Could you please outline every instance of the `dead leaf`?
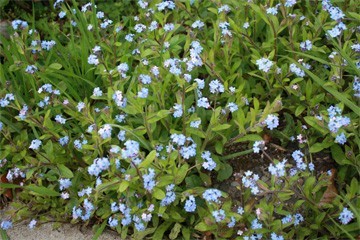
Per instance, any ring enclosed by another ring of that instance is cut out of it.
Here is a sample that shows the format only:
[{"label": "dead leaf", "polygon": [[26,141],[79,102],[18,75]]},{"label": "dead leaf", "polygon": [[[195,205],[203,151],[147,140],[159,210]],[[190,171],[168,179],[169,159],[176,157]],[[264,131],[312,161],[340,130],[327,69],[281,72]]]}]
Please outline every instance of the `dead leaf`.
[{"label": "dead leaf", "polygon": [[329,171],[331,171],[331,175],[329,180],[329,184],[320,201],[318,205],[320,207],[321,207],[325,204],[329,204],[330,203],[335,199],[338,194],[338,192],[336,188],[335,183],[336,170],[337,169],[333,168]]}]

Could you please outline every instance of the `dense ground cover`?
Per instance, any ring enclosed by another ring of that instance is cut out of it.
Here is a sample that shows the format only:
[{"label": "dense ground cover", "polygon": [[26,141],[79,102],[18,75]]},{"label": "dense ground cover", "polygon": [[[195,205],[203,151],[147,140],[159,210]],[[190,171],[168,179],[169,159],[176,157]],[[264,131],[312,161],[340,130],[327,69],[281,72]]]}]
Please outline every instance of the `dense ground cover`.
[{"label": "dense ground cover", "polygon": [[0,191],[2,203],[11,200],[12,209],[0,223],[1,235],[6,239],[6,230],[25,218],[31,228],[48,221],[69,221],[92,226],[98,237],[106,227],[116,230],[122,238],[185,239],[203,238],[208,239],[272,239],[357,238],[359,234],[359,197],[360,145],[359,122],[360,72],[359,15],[356,1],[242,1],[234,0],[212,1],[189,0],[173,1],[126,1],[108,4],[101,2],[81,3],[57,0],[46,7],[52,10],[50,18],[37,18],[36,11],[11,21],[8,38],[2,38],[0,80]]}]

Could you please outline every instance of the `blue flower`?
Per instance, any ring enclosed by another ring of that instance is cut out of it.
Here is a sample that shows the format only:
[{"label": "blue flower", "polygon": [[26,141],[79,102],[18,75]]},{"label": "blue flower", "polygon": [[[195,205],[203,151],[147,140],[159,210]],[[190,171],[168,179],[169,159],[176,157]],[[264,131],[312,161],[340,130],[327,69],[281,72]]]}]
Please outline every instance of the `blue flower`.
[{"label": "blue flower", "polygon": [[66,179],[62,178],[60,180],[59,178],[60,188],[59,186],[60,191],[61,191],[68,188],[72,185],[72,183],[70,179]]},{"label": "blue flower", "polygon": [[[355,93],[354,96],[360,98],[360,80],[359,80],[360,78],[356,76],[355,75],[353,85],[353,89]],[[358,48],[360,49],[360,45],[359,43],[358,45],[359,46]],[[360,50],[359,50],[358,52],[360,52]]]},{"label": "blue flower", "polygon": [[88,172],[89,174],[97,177],[102,171],[107,170],[110,166],[110,162],[108,158],[104,157],[102,158],[96,158],[93,163],[93,164],[88,167]]},{"label": "blue flower", "polygon": [[139,81],[140,79],[141,83],[146,84],[150,84],[151,82],[152,81],[150,76],[149,75],[141,74],[139,76]]},{"label": "blue flower", "polygon": [[340,214],[339,217],[340,222],[344,225],[348,224],[354,217],[353,213],[345,207]]},{"label": "blue flower", "polygon": [[269,71],[273,64],[273,62],[266,58],[263,58],[256,60],[256,64],[258,67],[260,71],[269,72]]},{"label": "blue flower", "polygon": [[262,228],[262,224],[260,223],[258,219],[254,219],[251,223],[251,229],[255,230],[256,229],[261,229]]},{"label": "blue flower", "polygon": [[335,142],[341,144],[341,145],[345,144],[347,140],[345,134],[343,133],[339,134],[338,134],[335,139]]},{"label": "blue flower", "polygon": [[201,119],[197,120],[195,120],[190,122],[190,127],[195,128],[199,128],[199,127],[201,123]]},{"label": "blue flower", "polygon": [[184,208],[186,212],[195,212],[196,208],[196,206],[195,197],[192,195],[190,195],[188,200],[186,200]]},{"label": "blue flower", "polygon": [[233,215],[230,219],[230,222],[226,225],[230,228],[231,228],[235,226],[236,222],[235,216],[234,218]]},{"label": "blue flower", "polygon": [[175,201],[176,197],[175,192],[173,190],[175,186],[174,184],[171,184],[166,187],[167,192],[166,193],[165,198],[163,198],[160,204],[162,206],[167,206],[171,204],[171,203]]},{"label": "blue flower", "polygon": [[225,211],[222,209],[218,210],[216,210],[212,212],[212,216],[214,217],[216,222],[220,222],[224,220],[226,218]]},{"label": "blue flower", "polygon": [[61,116],[63,115],[58,114],[57,116],[56,114],[55,121],[61,124],[65,124],[66,123],[66,119]]},{"label": "blue flower", "polygon": [[33,140],[32,139],[31,146],[30,144],[29,148],[34,150],[38,150],[39,148],[42,144],[41,140],[37,139]]},{"label": "blue flower", "polygon": [[212,80],[209,85],[210,89],[210,92],[214,94],[221,93],[225,92],[224,91],[224,85],[217,79],[213,80]]},{"label": "blue flower", "polygon": [[28,224],[29,229],[33,229],[37,223],[38,222],[34,219],[32,219],[29,224],[29,226]]},{"label": "blue flower", "polygon": [[279,118],[276,116],[272,114],[270,114],[270,116],[269,114],[265,120],[266,125],[267,124],[268,129],[273,130],[275,127],[276,129],[279,124]]},{"label": "blue flower", "polygon": [[275,166],[271,163],[268,168],[270,173],[275,176],[280,177],[285,176],[286,172],[285,165],[287,161],[285,158],[283,161],[276,164]]},{"label": "blue flower", "polygon": [[98,133],[101,137],[103,139],[111,138],[111,134],[112,128],[110,124],[104,124],[98,131]]},{"label": "blue flower", "polygon": [[141,90],[139,91],[137,96],[140,98],[147,98],[148,96],[149,91],[148,88],[141,88]]},{"label": "blue flower", "polygon": [[109,217],[108,222],[110,227],[116,227],[118,224],[118,220],[115,218]]},{"label": "blue flower", "polygon": [[8,230],[8,229],[12,228],[12,222],[9,220],[5,220],[0,223],[0,228],[4,230]]},{"label": "blue flower", "polygon": [[202,157],[204,161],[202,165],[204,169],[211,171],[216,168],[217,164],[216,163],[211,157],[211,153],[208,151],[206,151],[202,153],[201,156]]},{"label": "blue flower", "polygon": [[176,119],[177,118],[181,117],[183,113],[182,106],[181,104],[174,103],[176,104],[173,106],[174,111],[173,115]]},{"label": "blue flower", "polygon": [[148,169],[149,173],[148,174],[144,174],[143,177],[144,184],[143,182],[143,184],[145,189],[150,192],[154,187],[155,187],[156,183],[154,179],[155,175],[155,170],[151,168]]},{"label": "blue flower", "polygon": [[253,145],[253,149],[254,153],[259,153],[261,149],[262,150],[264,148],[265,144],[265,142],[261,140],[262,141],[255,141]]},{"label": "blue flower", "polygon": [[280,235],[276,235],[273,231],[273,233],[271,233],[271,240],[284,240],[284,237]]},{"label": "blue flower", "polygon": [[237,213],[241,215],[245,212],[244,211],[243,207],[239,207],[238,206]]},{"label": "blue flower", "polygon": [[206,201],[210,203],[211,202],[221,203],[220,202],[218,199],[221,197],[221,191],[220,191],[216,189],[207,189],[202,195],[202,196]]},{"label": "blue flower", "polygon": [[282,220],[282,224],[286,224],[291,223],[293,219],[292,215],[288,214],[290,215],[285,216],[287,217],[282,218],[281,222]]},{"label": "blue flower", "polygon": [[231,113],[232,111],[232,113],[238,110],[238,105],[236,103],[232,102],[231,102],[230,103],[229,102],[227,106],[229,109]]},{"label": "blue flower", "polygon": [[298,213],[293,216],[294,218],[294,226],[296,226],[300,224],[300,223],[304,221],[304,220],[303,216],[299,213]]}]

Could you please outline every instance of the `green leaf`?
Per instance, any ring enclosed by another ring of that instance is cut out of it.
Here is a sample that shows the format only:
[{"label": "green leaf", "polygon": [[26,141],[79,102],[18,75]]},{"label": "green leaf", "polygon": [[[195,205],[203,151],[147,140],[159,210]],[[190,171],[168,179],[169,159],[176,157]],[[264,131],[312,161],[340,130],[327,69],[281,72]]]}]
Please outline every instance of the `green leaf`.
[{"label": "green leaf", "polygon": [[0,8],[2,8],[6,6],[9,2],[9,0],[0,0]]},{"label": "green leaf", "polygon": [[0,227],[0,231],[1,235],[0,235],[2,240],[10,240],[10,238],[7,234],[6,231],[1,228]]},{"label": "green leaf", "polygon": [[306,179],[306,180],[303,188],[305,196],[311,199],[312,199],[311,197],[311,193],[313,188],[316,181],[316,178],[313,176],[311,176]]},{"label": "green leaf", "polygon": [[220,125],[215,125],[215,126],[210,129],[215,132],[224,130],[229,128],[232,126],[229,124],[218,124]]},{"label": "green leaf", "polygon": [[169,238],[173,240],[176,239],[177,239],[179,233],[180,233],[182,226],[181,224],[177,223],[176,223],[172,229],[170,233]]},{"label": "green leaf", "polygon": [[0,188],[13,189],[18,188],[22,188],[22,186],[16,184],[6,183],[0,182]]},{"label": "green leaf", "polygon": [[295,112],[295,116],[299,116],[306,108],[304,105],[300,105],[296,108]]},{"label": "green leaf", "polygon": [[322,150],[327,148],[333,145],[335,143],[331,142],[324,142],[320,143],[316,143],[311,146],[309,150],[310,153],[316,153],[322,151]]},{"label": "green leaf", "polygon": [[60,164],[56,166],[58,167],[60,174],[60,176],[64,178],[73,178],[74,175],[73,174],[71,170],[63,164]]},{"label": "green leaf", "polygon": [[48,69],[60,70],[62,67],[62,65],[58,63],[52,63],[52,64],[48,66]]},{"label": "green leaf", "polygon": [[140,163],[139,168],[148,168],[148,167],[154,160],[156,156],[156,150],[154,150],[150,152],[145,159],[145,160]]},{"label": "green leaf", "polygon": [[182,230],[182,234],[185,240],[190,240],[191,232],[189,228],[185,227],[183,227]]},{"label": "green leaf", "polygon": [[264,139],[259,135],[257,134],[248,134],[242,137],[235,141],[238,142],[245,142],[249,141],[251,142],[260,141]]},{"label": "green leaf", "polygon": [[227,179],[232,176],[233,170],[232,166],[231,165],[226,163],[227,164],[222,164],[220,170],[218,171],[217,180],[219,181],[223,181]]},{"label": "green leaf", "polygon": [[200,232],[205,232],[211,230],[216,229],[216,226],[214,225],[209,225],[204,222],[202,222],[198,223],[195,227],[195,230],[202,231]]},{"label": "green leaf", "polygon": [[153,192],[152,195],[153,197],[159,200],[161,200],[165,198],[165,196],[166,196],[164,191],[159,188],[155,187]]},{"label": "green leaf", "polygon": [[215,144],[215,149],[216,153],[222,155],[224,147],[223,145],[224,145],[221,141],[217,141]]},{"label": "green leaf", "polygon": [[322,123],[314,117],[310,116],[306,116],[305,118],[304,116],[304,119],[308,125],[309,124],[312,127],[317,130],[324,135],[328,133],[328,130],[324,127]]},{"label": "green leaf", "polygon": [[96,187],[96,191],[100,193],[103,191],[108,190],[114,190],[118,187],[120,187],[120,184],[119,186],[117,185],[121,183],[119,182],[124,182],[118,178],[115,178],[110,181],[106,182],[105,182],[101,184]]},{"label": "green leaf", "polygon": [[261,17],[263,21],[267,23],[269,26],[270,24],[270,23],[267,18],[266,16],[260,7],[256,4],[250,4],[250,7]]},{"label": "green leaf", "polygon": [[121,193],[125,191],[129,186],[129,182],[127,181],[122,181],[120,184],[118,191]]},{"label": "green leaf", "polygon": [[103,221],[103,223],[98,228],[95,233],[92,239],[95,240],[97,240],[103,232],[106,226],[107,222],[108,221]]},{"label": "green leaf", "polygon": [[353,178],[350,185],[350,193],[352,196],[356,196],[357,193],[358,195],[359,190],[360,192],[358,181],[356,178]]},{"label": "green leaf", "polygon": [[172,222],[167,221],[167,222],[162,223],[157,229],[152,237],[152,239],[163,239],[163,236],[166,230],[171,226]]},{"label": "green leaf", "polygon": [[50,189],[43,186],[38,186],[31,184],[30,185],[23,187],[26,189],[32,192],[29,192],[36,195],[45,196],[60,196],[60,193],[55,191],[55,190]]},{"label": "green leaf", "polygon": [[351,163],[346,157],[340,146],[336,144],[335,144],[331,147],[331,151],[332,157],[339,165],[351,164]]},{"label": "green leaf", "polygon": [[51,110],[49,109],[46,113],[44,117],[44,119],[43,126],[50,129],[53,129],[54,127],[53,123],[50,118]]},{"label": "green leaf", "polygon": [[181,183],[182,183],[186,176],[189,168],[189,166],[186,162],[185,164],[181,166],[181,167],[176,174],[175,179],[175,184],[177,185]]},{"label": "green leaf", "polygon": [[170,110],[160,110],[160,111],[154,114],[148,116],[147,118],[147,122],[150,123],[154,123],[162,119],[167,117],[171,112]]}]

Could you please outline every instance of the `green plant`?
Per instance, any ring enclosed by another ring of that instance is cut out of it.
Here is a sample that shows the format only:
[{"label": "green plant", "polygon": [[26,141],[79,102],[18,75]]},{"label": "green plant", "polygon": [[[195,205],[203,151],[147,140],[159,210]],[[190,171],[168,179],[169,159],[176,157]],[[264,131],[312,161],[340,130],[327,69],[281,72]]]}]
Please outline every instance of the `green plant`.
[{"label": "green plant", "polygon": [[[11,189],[17,200],[12,203],[15,210],[9,213],[12,221],[31,219],[41,222],[69,220],[93,225],[97,237],[108,226],[117,231],[121,237],[187,239],[213,234],[216,238],[248,238],[299,239],[324,237],[355,238],[358,231],[359,199],[358,183],[359,169],[359,83],[357,32],[352,31],[359,20],[354,0],[340,5],[350,20],[346,30],[339,22],[344,18],[340,9],[327,2],[307,2],[303,7],[292,0],[269,6],[260,1],[252,3],[245,1],[138,1],[136,6],[131,2],[110,5],[86,3],[56,1],[53,6],[58,13],[48,23],[44,20],[30,22],[15,19],[10,40],[2,39],[1,54],[4,58],[0,71],[0,132],[0,174],[7,179],[0,182],[2,194]],[[239,173],[231,159],[249,155],[264,160],[261,176],[252,169]],[[314,157],[318,153],[330,153],[336,164],[337,174],[317,171],[321,162]],[[240,201],[215,186],[232,178],[242,196]],[[110,20],[110,6],[119,7],[117,11],[124,14],[131,5],[131,14]],[[229,155],[227,149],[239,144],[244,148]],[[283,152],[280,157],[269,151],[274,146]],[[2,234],[10,226],[6,219],[1,224]],[[343,217],[348,209],[352,212]]]}]

